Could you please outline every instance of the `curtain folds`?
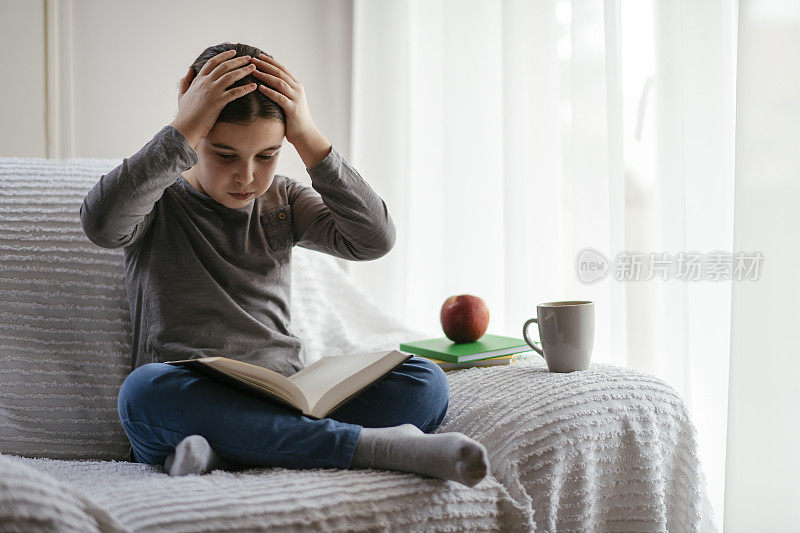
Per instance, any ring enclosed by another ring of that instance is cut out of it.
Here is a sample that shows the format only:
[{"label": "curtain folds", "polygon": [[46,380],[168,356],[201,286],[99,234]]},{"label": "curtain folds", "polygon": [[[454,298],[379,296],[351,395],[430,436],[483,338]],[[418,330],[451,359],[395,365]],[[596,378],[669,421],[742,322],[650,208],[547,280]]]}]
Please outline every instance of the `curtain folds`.
[{"label": "curtain folds", "polygon": [[797,177],[800,166],[800,68],[800,6],[797,2],[741,0],[739,7],[739,38],[737,84],[735,248],[763,255],[759,283],[736,283],[733,287],[725,501],[726,531],[796,531],[800,522],[800,458],[797,451],[800,440],[800,386],[800,340],[793,333],[798,317],[794,299],[800,298],[800,282],[794,270],[800,262],[800,251],[794,241],[794,230],[800,226],[800,184]]}]

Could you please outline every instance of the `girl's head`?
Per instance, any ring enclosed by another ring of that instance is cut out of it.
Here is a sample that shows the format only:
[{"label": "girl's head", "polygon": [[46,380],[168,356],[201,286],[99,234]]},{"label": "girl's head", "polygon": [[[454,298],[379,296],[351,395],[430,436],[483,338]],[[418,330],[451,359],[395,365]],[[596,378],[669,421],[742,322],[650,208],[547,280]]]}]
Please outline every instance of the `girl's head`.
[{"label": "girl's head", "polygon": [[[278,120],[285,124],[285,115],[282,108],[259,91],[251,91],[245,95],[235,99],[227,104],[220,113],[217,122],[222,122],[236,124],[249,124],[259,119],[271,119]],[[271,57],[272,56],[255,47],[240,43],[234,44],[225,42],[205,49],[195,60],[191,66],[196,76],[207,62],[213,57],[223,52],[230,50],[236,50],[235,57],[248,56],[257,58],[262,52]],[[227,89],[248,85],[252,83],[261,84],[261,80],[249,75],[235,82]]]},{"label": "girl's head", "polygon": [[[272,183],[277,165],[278,152],[285,134],[285,115],[283,109],[260,91],[255,90],[231,101],[221,111],[215,125],[206,137],[202,138],[196,148],[199,163],[184,173],[183,177],[197,190],[213,198],[227,207],[240,208],[266,192]],[[245,44],[234,44],[225,42],[205,49],[191,66],[196,76],[209,59],[227,50],[236,50],[236,57],[246,55],[256,57],[263,52],[259,49]],[[232,83],[228,89],[253,83],[260,84],[261,80],[249,75]],[[253,193],[245,199],[238,199],[230,194],[240,192]]]}]

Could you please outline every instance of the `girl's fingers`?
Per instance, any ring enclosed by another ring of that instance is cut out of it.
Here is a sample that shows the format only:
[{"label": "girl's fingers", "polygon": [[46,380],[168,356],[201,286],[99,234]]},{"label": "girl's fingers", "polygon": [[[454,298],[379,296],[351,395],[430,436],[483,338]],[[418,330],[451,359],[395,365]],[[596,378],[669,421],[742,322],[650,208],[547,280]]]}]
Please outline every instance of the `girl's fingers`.
[{"label": "girl's fingers", "polygon": [[240,68],[246,66],[250,63],[250,56],[241,56],[226,61],[216,67],[209,76],[212,81],[216,81],[220,79],[225,75],[230,72]]},{"label": "girl's fingers", "polygon": [[259,55],[259,59],[262,61],[273,65],[286,74],[294,83],[299,83],[296,77],[284,66],[276,60],[263,53]]},{"label": "girl's fingers", "polygon": [[295,90],[298,84],[293,80],[284,72],[275,66],[255,58],[251,60],[253,64],[255,64],[261,69],[256,73],[261,74],[266,74],[271,75],[280,79],[288,86]]},{"label": "girl's fingers", "polygon": [[291,104],[291,100],[284,95],[279,92],[272,89],[263,84],[259,84],[259,90],[269,98],[282,107],[286,112],[288,104]]},{"label": "girl's fingers", "polygon": [[185,76],[179,80],[178,85],[179,92],[179,96],[182,96],[188,89],[191,83],[191,76],[192,70],[190,67],[189,70]]},{"label": "girl's fingers", "polygon": [[219,65],[225,61],[235,56],[236,50],[228,50],[213,57],[206,62],[203,66],[198,74],[200,76],[207,75],[215,69]]},{"label": "girl's fingers", "polygon": [[258,84],[252,83],[247,85],[231,89],[225,92],[225,95],[228,101],[229,102],[246,94],[256,89]]},{"label": "girl's fingers", "polygon": [[255,65],[248,65],[243,67],[236,69],[222,76],[218,79],[216,83],[220,84],[224,87],[228,87],[235,81],[239,80],[255,71]]},{"label": "girl's fingers", "polygon": [[294,88],[282,78],[273,75],[258,71],[253,71],[253,76],[264,81],[269,84],[270,87],[276,90],[290,99],[294,94]]}]

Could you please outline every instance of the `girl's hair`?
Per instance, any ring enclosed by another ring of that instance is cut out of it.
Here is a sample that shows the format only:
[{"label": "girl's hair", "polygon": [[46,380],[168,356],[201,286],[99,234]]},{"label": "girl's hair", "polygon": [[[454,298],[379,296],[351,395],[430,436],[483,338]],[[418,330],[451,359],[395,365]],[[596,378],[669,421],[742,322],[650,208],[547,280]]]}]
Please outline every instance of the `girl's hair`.
[{"label": "girl's hair", "polygon": [[[285,114],[281,106],[256,89],[229,102],[220,112],[217,122],[240,124],[250,124],[261,118],[276,119],[286,123]],[[255,47],[246,44],[226,42],[206,48],[198,57],[191,66],[196,76],[209,59],[228,50],[236,50],[235,58],[247,55],[258,58],[259,54],[264,53],[272,59],[272,56]],[[225,89],[247,85],[254,82],[259,85],[262,81],[250,75],[241,78]]]}]

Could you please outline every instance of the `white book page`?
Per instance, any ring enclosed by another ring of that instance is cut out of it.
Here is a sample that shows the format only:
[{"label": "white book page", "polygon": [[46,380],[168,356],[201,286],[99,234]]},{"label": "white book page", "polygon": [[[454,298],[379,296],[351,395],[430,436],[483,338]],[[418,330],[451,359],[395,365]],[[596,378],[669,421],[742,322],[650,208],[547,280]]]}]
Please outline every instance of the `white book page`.
[{"label": "white book page", "polygon": [[269,390],[287,400],[293,401],[301,409],[311,407],[305,402],[303,393],[288,378],[277,372],[245,362],[219,357],[204,358],[218,368],[261,388]]},{"label": "white book page", "polygon": [[313,407],[324,394],[348,377],[354,375],[392,351],[392,350],[360,354],[326,356],[288,378],[292,383],[302,390],[308,402],[309,407]]}]

